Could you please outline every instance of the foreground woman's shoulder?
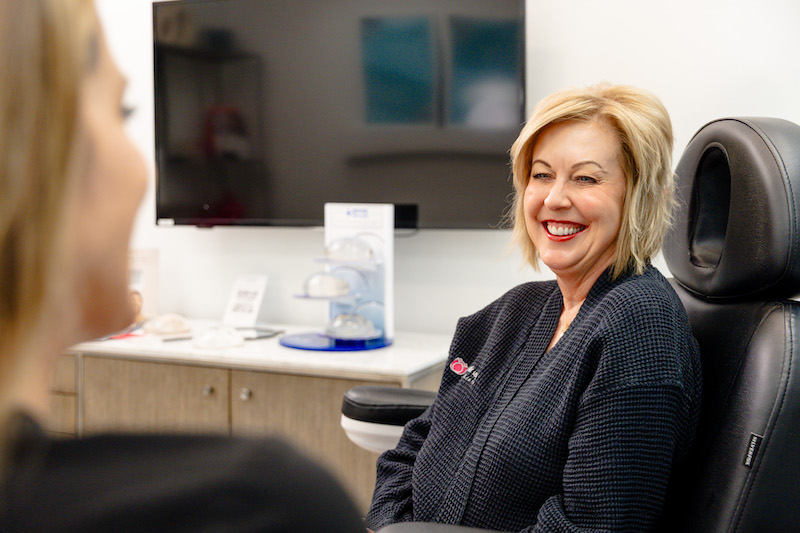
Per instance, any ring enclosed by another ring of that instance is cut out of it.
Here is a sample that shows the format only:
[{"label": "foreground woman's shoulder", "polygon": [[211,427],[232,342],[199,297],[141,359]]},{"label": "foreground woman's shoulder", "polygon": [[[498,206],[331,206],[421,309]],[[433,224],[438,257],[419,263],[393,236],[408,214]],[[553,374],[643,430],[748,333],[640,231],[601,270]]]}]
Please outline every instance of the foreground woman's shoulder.
[{"label": "foreground woman's shoulder", "polygon": [[318,463],[282,440],[178,435],[103,435],[74,439],[53,439],[46,437],[37,425],[29,422],[18,440],[24,447],[7,469],[4,489],[0,514],[0,531],[256,531],[275,532],[293,530],[357,533],[363,530],[358,512],[346,493],[334,478]]}]

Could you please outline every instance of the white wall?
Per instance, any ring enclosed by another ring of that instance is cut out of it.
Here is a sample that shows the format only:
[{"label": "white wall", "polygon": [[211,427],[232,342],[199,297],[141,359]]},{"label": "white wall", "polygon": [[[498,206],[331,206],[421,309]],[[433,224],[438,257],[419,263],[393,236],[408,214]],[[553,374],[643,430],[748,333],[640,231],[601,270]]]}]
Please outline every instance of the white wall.
[{"label": "white wall", "polygon": [[632,84],[651,90],[661,97],[671,114],[676,136],[676,153],[680,154],[695,131],[709,120],[727,116],[776,116],[800,123],[800,98],[796,95],[800,82],[800,34],[796,29],[800,16],[800,2],[792,0],[676,0],[659,2],[632,0],[527,0],[528,71],[528,99],[534,101],[551,92],[569,86],[581,86],[601,81]]},{"label": "white wall", "polygon": [[[725,116],[777,116],[800,123],[800,34],[795,27],[800,17],[800,3],[792,0],[674,0],[670,2],[643,2],[639,0],[527,0],[527,89],[530,104],[554,90],[604,81],[642,86],[658,94],[672,113],[678,155],[696,130],[708,120]],[[263,272],[270,277],[262,319],[272,322],[290,322],[321,326],[327,316],[324,304],[293,299],[306,277],[317,269],[313,261],[321,251],[323,237],[320,229],[239,228],[200,229],[184,227],[156,228],[152,186],[135,224],[134,247],[160,250],[160,312],[178,312],[201,318],[220,317],[232,284],[238,275]],[[506,254],[509,233],[501,231],[427,231],[395,241],[396,330],[450,333],[458,317],[475,311],[512,286],[528,279],[550,277],[521,267],[518,253]],[[96,0],[111,48],[130,83],[125,102],[138,108],[128,127],[153,170],[154,162],[151,0]]]}]

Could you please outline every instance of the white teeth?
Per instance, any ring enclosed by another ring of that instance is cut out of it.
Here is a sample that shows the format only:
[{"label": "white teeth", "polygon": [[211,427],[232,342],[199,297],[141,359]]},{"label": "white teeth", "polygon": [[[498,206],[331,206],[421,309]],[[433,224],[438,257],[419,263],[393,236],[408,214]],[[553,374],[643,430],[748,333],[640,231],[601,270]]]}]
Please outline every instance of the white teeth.
[{"label": "white teeth", "polygon": [[547,228],[548,232],[556,236],[563,236],[572,235],[577,233],[583,230],[586,226],[568,226],[552,224],[548,223]]}]

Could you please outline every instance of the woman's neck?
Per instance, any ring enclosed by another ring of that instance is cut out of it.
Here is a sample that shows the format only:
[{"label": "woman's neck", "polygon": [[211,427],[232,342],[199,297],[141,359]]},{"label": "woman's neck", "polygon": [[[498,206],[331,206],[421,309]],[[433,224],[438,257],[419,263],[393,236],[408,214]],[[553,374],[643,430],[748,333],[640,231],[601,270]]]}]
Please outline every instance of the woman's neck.
[{"label": "woman's neck", "polygon": [[562,294],[563,306],[562,314],[567,313],[572,313],[576,314],[585,300],[600,275],[589,277],[585,277],[579,280],[575,280],[570,278],[557,277],[557,283]]},{"label": "woman's neck", "polygon": [[548,350],[554,346],[566,332],[578,314],[581,307],[595,283],[611,263],[610,259],[603,263],[599,263],[589,271],[580,275],[571,275],[567,273],[556,273],[556,280],[560,290],[563,304],[555,332],[548,347]]},{"label": "woman's neck", "polygon": [[611,265],[613,261],[613,255],[595,263],[591,267],[584,271],[572,272],[568,271],[562,272],[555,272],[558,285],[561,292],[564,306],[564,311],[570,311],[579,309],[598,279]]}]

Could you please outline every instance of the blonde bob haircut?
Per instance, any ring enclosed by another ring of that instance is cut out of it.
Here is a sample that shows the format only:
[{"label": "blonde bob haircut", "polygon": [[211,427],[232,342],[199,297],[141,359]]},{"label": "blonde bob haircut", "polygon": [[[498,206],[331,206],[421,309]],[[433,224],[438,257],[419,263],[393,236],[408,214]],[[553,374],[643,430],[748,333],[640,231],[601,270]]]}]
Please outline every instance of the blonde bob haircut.
[{"label": "blonde bob haircut", "polygon": [[612,264],[612,275],[615,279],[625,272],[642,273],[646,265],[659,250],[670,223],[673,204],[674,181],[671,163],[673,140],[671,121],[665,108],[658,98],[650,93],[633,87],[602,84],[581,89],[561,91],[543,99],[535,107],[530,118],[511,147],[511,157],[514,189],[514,200],[509,212],[513,241],[520,246],[524,259],[538,271],[539,255],[527,232],[523,203],[524,194],[531,175],[533,146],[544,128],[557,123],[602,121],[610,125],[617,135],[620,143],[620,163],[626,178],[626,187],[620,231]]},{"label": "blonde bob haircut", "polygon": [[72,207],[76,189],[70,168],[75,165],[74,156],[78,128],[79,91],[96,53],[92,45],[97,40],[96,17],[92,0],[3,0],[0,4],[0,175],[0,322],[0,379],[6,379],[16,363],[9,360],[15,350],[42,331],[43,313],[58,291],[65,292],[62,270],[69,259],[66,253],[67,214]]}]

